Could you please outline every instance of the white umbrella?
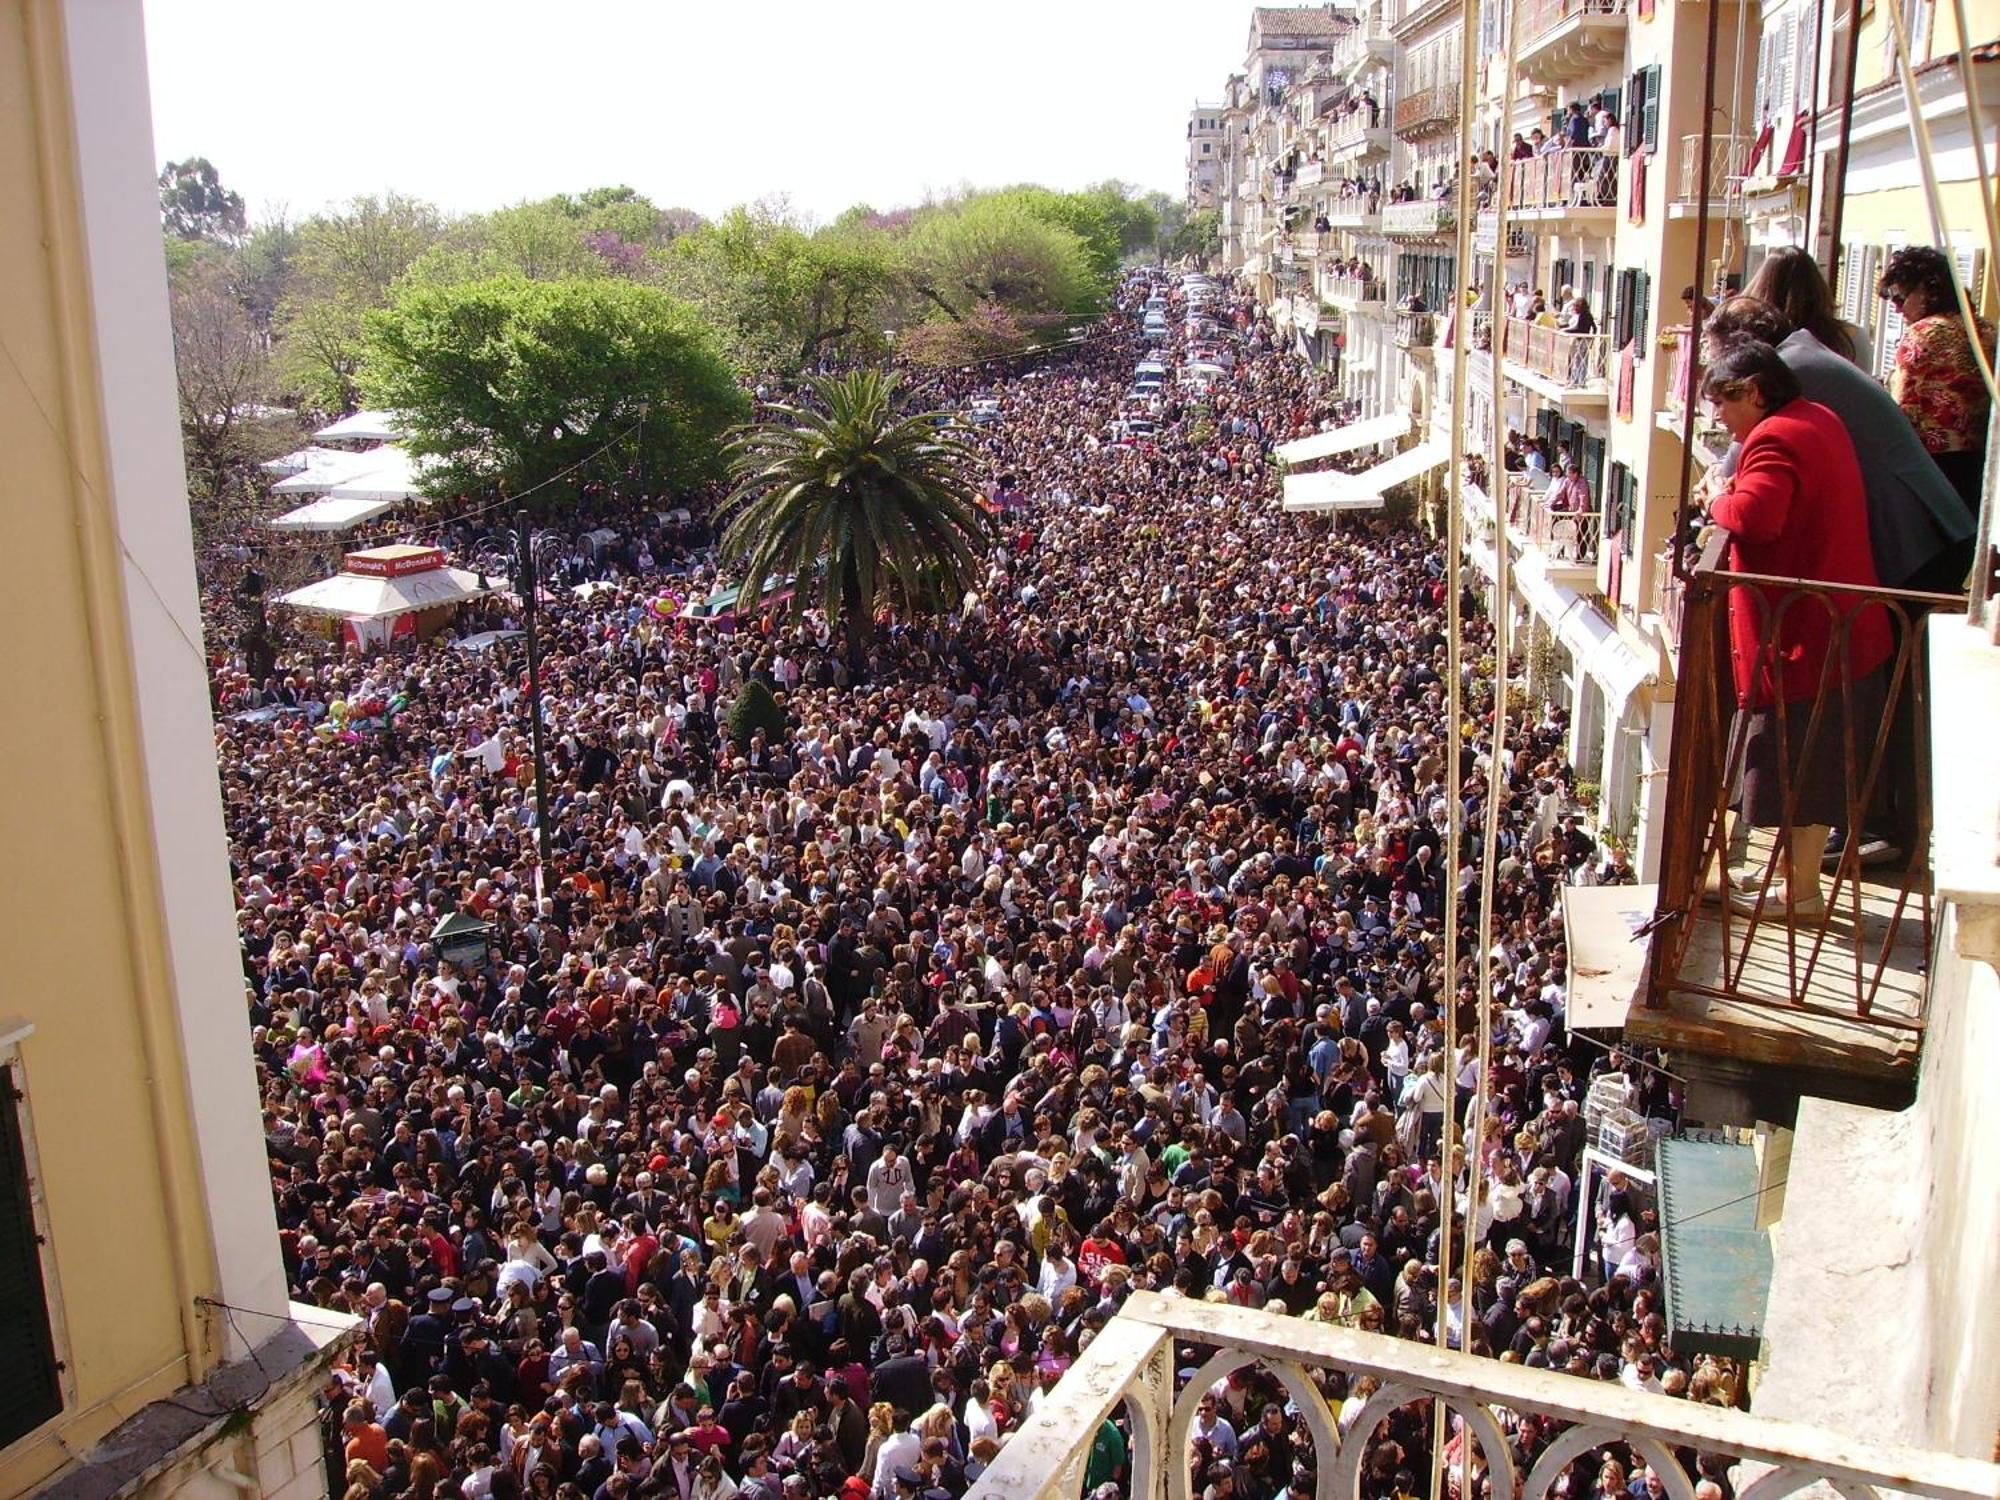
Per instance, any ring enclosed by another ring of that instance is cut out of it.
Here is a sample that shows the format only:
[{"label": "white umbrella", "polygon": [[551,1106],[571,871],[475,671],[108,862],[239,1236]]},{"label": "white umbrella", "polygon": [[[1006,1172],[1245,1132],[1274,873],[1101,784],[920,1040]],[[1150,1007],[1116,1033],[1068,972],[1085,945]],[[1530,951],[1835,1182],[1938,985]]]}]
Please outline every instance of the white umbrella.
[{"label": "white umbrella", "polygon": [[282,595],[279,602],[307,611],[352,619],[377,619],[474,599],[485,593],[476,574],[460,569],[445,567],[394,577],[378,577],[341,573]]},{"label": "white umbrella", "polygon": [[330,498],[373,501],[400,501],[418,497],[425,493],[415,458],[406,449],[390,444],[358,456],[368,461],[365,467],[350,470],[326,490]]},{"label": "white umbrella", "polygon": [[374,452],[359,453],[334,451],[332,456],[321,462],[272,485],[272,494],[280,496],[310,494],[327,491],[346,480],[365,472],[380,462]]},{"label": "white umbrella", "polygon": [[345,451],[311,445],[263,462],[260,467],[267,472],[288,476],[326,465],[331,462],[343,462],[354,456]]}]

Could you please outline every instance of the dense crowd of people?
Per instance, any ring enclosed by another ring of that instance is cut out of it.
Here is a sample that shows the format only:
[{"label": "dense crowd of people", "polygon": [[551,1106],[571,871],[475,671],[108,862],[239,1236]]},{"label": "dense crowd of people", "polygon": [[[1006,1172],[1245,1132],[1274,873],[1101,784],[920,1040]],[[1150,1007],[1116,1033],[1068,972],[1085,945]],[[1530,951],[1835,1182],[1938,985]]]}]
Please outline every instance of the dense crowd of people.
[{"label": "dense crowd of people", "polygon": [[[218,644],[219,750],[274,1191],[295,1295],[361,1319],[360,1344],[328,1395],[335,1494],[907,1500],[962,1496],[1129,1294],[1148,1288],[1288,1313],[1710,1402],[1732,1399],[1734,1372],[1671,1347],[1661,1313],[1652,1203],[1617,1174],[1579,1203],[1584,1094],[1601,1078],[1662,1120],[1676,1108],[1664,1074],[1565,1030],[1561,890],[1616,868],[1572,803],[1561,710],[1513,714],[1507,756],[1489,764],[1490,689],[1472,673],[1491,639],[1474,597],[1464,598],[1465,712],[1448,716],[1447,567],[1433,540],[1398,522],[1330,526],[1279,513],[1271,447],[1328,421],[1335,396],[1240,293],[1221,285],[1209,309],[1237,358],[1200,396],[1163,386],[1151,437],[1110,441],[1140,348],[1136,310],[1171,278],[1134,277],[1098,337],[1056,363],[950,377],[922,394],[945,404],[989,388],[1001,417],[967,432],[987,491],[1006,500],[986,574],[953,619],[889,621],[857,681],[818,616],[690,625],[660,603],[702,596],[718,579],[705,530],[599,496],[540,610],[553,863],[538,870],[521,643],[467,650],[449,637],[362,658],[299,636],[263,683]],[[1250,1365],[1204,1398],[1191,1454],[1198,1494],[1256,1500],[1311,1487],[1311,1439],[1278,1384]],[[1425,1402],[1393,1413],[1374,1437],[1362,1484],[1371,1498],[1424,1492],[1434,1441]],[[1490,947],[1481,947],[1474,843],[1446,839],[1452,798],[1478,831],[1489,796],[1504,799]],[[1633,1454],[1593,1449],[1567,1493],[1649,1493]],[[776,698],[785,730],[734,736],[729,711],[755,679]],[[1126,1481],[1125,1435],[1110,1422],[1090,1454],[1089,1489]],[[1485,1092],[1483,1134],[1443,1157],[1445,1109]],[[454,913],[485,923],[483,956],[446,957],[434,930]],[[1456,886],[1465,937],[1456,973],[1444,968],[1445,894]],[[1491,1065],[1479,1070],[1479,966],[1492,972]],[[1327,1375],[1328,1396],[1351,1422],[1372,1388]],[[234,609],[225,568],[208,581],[215,642]],[[1528,1461],[1555,1433],[1523,1418],[1507,1434]],[[517,623],[497,595],[456,634]],[[1445,777],[1450,735],[1464,737],[1462,785]]]}]

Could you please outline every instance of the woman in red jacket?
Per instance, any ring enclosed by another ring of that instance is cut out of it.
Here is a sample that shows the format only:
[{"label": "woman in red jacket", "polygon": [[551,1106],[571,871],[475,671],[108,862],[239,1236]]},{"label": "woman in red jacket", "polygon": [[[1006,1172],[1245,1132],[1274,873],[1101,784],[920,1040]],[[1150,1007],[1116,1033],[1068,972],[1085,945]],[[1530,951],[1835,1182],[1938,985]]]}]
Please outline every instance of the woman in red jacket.
[{"label": "woman in red jacket", "polygon": [[[1787,828],[1787,885],[1764,892],[1764,913],[1815,917],[1825,909],[1818,877],[1830,825],[1857,826],[1848,798],[1864,781],[1883,707],[1883,669],[1893,641],[1886,609],[1843,593],[1819,595],[1772,585],[1733,587],[1729,600],[1730,650],[1738,707],[1732,727],[1729,764],[1739,767],[1736,808],[1753,827]],[[1745,340],[1717,358],[1707,372],[1703,391],[1742,450],[1730,487],[1712,502],[1713,520],[1732,535],[1728,564],[1731,571],[1838,584],[1877,586],[1858,462],[1845,426],[1829,409],[1800,397],[1797,379],[1769,345]],[[1760,896],[1752,889],[1731,897],[1738,910],[1753,911]],[[1824,696],[1816,725],[1813,700]]]}]

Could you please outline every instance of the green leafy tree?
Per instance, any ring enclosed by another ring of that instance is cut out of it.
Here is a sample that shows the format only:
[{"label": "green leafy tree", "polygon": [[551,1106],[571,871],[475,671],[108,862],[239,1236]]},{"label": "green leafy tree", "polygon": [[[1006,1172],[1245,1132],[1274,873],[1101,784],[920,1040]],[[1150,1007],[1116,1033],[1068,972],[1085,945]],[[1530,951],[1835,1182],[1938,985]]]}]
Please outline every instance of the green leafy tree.
[{"label": "green leafy tree", "polygon": [[934,413],[910,415],[896,411],[894,376],[867,369],[840,378],[811,380],[812,404],[779,410],[778,418],[744,430],[729,448],[733,486],[722,547],[752,589],[772,577],[795,578],[794,611],[818,604],[844,640],[851,674],[864,674],[879,607],[915,615],[955,603],[975,575],[994,530],[970,485],[967,450],[939,433]]},{"label": "green leafy tree", "polygon": [[1220,249],[1220,219],[1217,209],[1208,208],[1189,213],[1168,249],[1172,256],[1191,259],[1204,266]]},{"label": "green leafy tree", "polygon": [[852,229],[808,230],[780,210],[762,205],[732,210],[720,220],[677,239],[660,264],[664,284],[699,303],[718,324],[733,356],[750,371],[789,374],[811,366],[828,351],[871,352],[880,348],[885,296],[893,280],[888,246],[880,237]]},{"label": "green leafy tree", "polygon": [[163,225],[169,235],[182,240],[207,240],[232,243],[243,235],[246,225],[244,202],[240,195],[223,187],[216,168],[204,157],[166,163],[158,178]]},{"label": "green leafy tree", "polygon": [[357,377],[362,357],[365,314],[386,305],[397,282],[443,236],[446,225],[434,205],[392,194],[357,198],[340,212],[315,216],[299,226],[288,286],[277,307],[274,323],[279,338],[278,367],[282,382],[309,407],[331,413],[350,411],[360,398]]},{"label": "green leafy tree", "polygon": [[993,194],[934,208],[919,215],[896,244],[906,302],[902,327],[940,319],[962,323],[983,307],[1002,310],[1021,329],[1023,342],[1057,333],[1072,323],[1091,316],[1101,307],[1109,286],[1092,265],[1088,248],[1075,232],[1056,223],[1016,194]]},{"label": "green leafy tree", "polygon": [[788,729],[788,718],[762,677],[751,676],[745,680],[729,710],[727,726],[732,743],[739,752],[746,750],[755,734],[762,732],[768,744],[778,744]]},{"label": "green leafy tree", "polygon": [[540,504],[558,505],[592,484],[662,494],[721,477],[724,434],[748,415],[749,402],[711,329],[687,304],[659,289],[611,278],[544,281],[500,277],[443,287],[411,283],[389,307],[369,314],[362,388],[372,401],[402,413],[412,451],[435,461],[440,488],[519,495],[535,489]]}]

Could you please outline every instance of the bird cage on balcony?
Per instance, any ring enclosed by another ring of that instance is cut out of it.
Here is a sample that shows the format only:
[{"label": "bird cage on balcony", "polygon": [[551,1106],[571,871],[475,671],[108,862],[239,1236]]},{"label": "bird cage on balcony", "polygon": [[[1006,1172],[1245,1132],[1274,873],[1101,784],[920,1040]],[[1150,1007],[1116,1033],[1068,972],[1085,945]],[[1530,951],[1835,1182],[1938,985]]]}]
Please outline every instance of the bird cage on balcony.
[{"label": "bird cage on balcony", "polygon": [[1604,1157],[1631,1166],[1650,1169],[1654,1154],[1655,1133],[1650,1121],[1636,1109],[1637,1087],[1622,1073],[1607,1073],[1592,1081],[1584,1103],[1587,1144]]}]

